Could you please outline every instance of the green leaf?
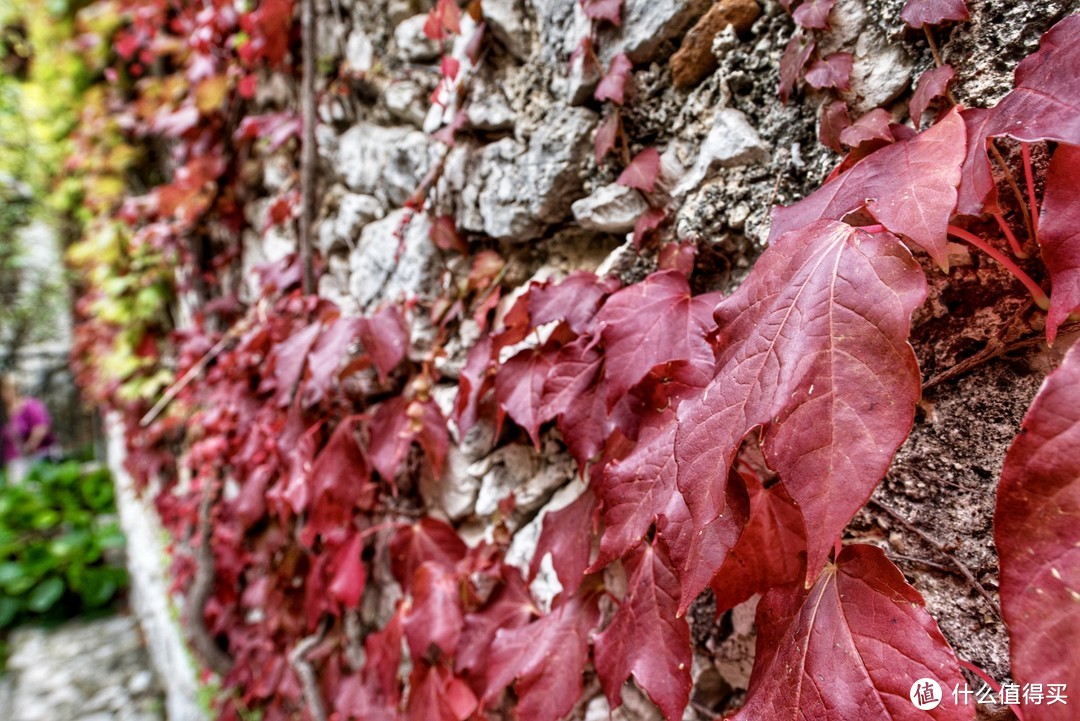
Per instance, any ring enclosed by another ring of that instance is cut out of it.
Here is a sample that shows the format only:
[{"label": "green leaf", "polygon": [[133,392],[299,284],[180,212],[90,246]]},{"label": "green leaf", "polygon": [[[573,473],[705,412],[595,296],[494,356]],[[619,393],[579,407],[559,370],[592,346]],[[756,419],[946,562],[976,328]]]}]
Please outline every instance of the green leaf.
[{"label": "green leaf", "polygon": [[64,594],[65,584],[61,578],[53,576],[46,579],[37,585],[30,594],[27,601],[27,608],[36,613],[43,613],[51,609]]}]

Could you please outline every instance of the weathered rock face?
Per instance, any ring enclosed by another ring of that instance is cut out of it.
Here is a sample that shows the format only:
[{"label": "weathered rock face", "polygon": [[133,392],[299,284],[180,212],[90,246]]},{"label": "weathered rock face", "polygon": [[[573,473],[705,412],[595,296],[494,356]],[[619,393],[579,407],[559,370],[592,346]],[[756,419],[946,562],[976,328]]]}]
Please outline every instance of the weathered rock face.
[{"label": "weathered rock face", "polygon": [[[778,0],[624,0],[620,25],[589,22],[578,0],[483,0],[482,21],[492,40],[478,56],[469,57],[467,36],[478,27],[463,9],[465,34],[444,46],[461,65],[457,79],[443,83],[440,46],[422,34],[429,0],[344,1],[352,26],[342,29],[344,65],[356,78],[352,96],[330,108],[317,130],[324,171],[317,241],[326,266],[318,291],[348,313],[369,312],[387,302],[418,298],[421,310],[445,288],[460,287],[469,269],[454,251],[438,251],[430,240],[433,216],[449,217],[470,249],[496,251],[509,262],[502,281],[503,308],[527,282],[587,268],[632,283],[657,268],[657,246],[672,241],[692,243],[698,252],[692,284],[697,291],[736,289],[765,245],[772,204],[791,204],[819,186],[840,159],[817,140],[821,108],[837,96],[798,84],[789,104],[777,100],[780,58],[796,27]],[[985,403],[960,402],[979,393],[958,379],[926,393],[941,411],[921,419],[875,498],[955,551],[992,592],[996,563],[984,540],[969,539],[971,527],[984,534],[990,511],[988,486],[1038,376],[1023,362],[1003,361],[976,376],[992,385]],[[525,568],[531,560],[544,514],[563,507],[581,492],[581,482],[557,434],[544,430],[539,453],[482,424],[453,442],[442,478],[421,477],[419,491],[427,512],[449,520],[471,541],[509,532],[510,561]],[[881,106],[903,123],[912,86],[935,61],[924,35],[905,29],[899,15],[905,0],[837,0],[817,52],[853,54],[851,89],[842,94],[854,117]],[[1027,3],[969,0],[972,22],[934,29],[942,60],[956,67],[955,98],[967,106],[991,105],[1007,90],[1016,61],[1036,47],[1039,35],[1067,12],[1080,10],[1080,0]],[[924,591],[950,642],[1001,681],[1008,675],[1004,633],[983,599],[939,566],[949,563],[909,528],[873,506],[859,514],[848,535],[886,545],[912,580]],[[745,689],[753,652],[753,604],[738,608],[715,625],[706,596],[688,615],[701,652],[695,660],[695,704],[713,710]],[[980,323],[985,310],[940,297],[945,280],[927,272],[938,288],[913,339],[928,376],[963,357],[950,343],[984,347],[1002,330]],[[619,52],[632,61],[626,101],[617,112],[627,144],[597,161],[594,145],[598,128],[617,108],[594,98],[595,89]],[[442,408],[452,408],[465,355],[480,332],[471,318],[458,325],[432,364],[442,375],[433,394]],[[630,156],[652,147],[662,156],[656,191],[652,196],[615,182]],[[246,238],[245,260],[278,258],[293,247],[285,228]],[[626,237],[649,205],[664,205],[669,219],[640,253]],[[948,280],[974,298],[1002,278],[958,267]],[[629,689],[613,718],[659,718],[646,697]],[[429,314],[419,313],[409,358],[423,363],[435,333]],[[547,560],[532,587],[539,604],[550,600],[560,589]],[[582,704],[574,718],[609,718],[608,704],[594,687],[595,698]],[[292,187],[287,168],[271,166],[263,185],[276,191]],[[397,597],[390,591],[374,601],[365,618],[385,618]],[[590,37],[597,61],[577,50]],[[251,206],[248,216],[262,220],[266,206]],[[424,202],[424,213],[404,208],[411,201]]]}]

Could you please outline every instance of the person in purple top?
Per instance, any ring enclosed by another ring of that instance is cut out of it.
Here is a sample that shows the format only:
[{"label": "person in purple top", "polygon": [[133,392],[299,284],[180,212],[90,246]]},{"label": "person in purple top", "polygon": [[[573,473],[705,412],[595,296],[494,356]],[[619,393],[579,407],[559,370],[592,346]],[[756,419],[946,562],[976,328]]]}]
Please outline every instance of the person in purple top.
[{"label": "person in purple top", "polygon": [[13,377],[5,374],[0,380],[0,391],[7,420],[2,429],[4,462],[8,470],[9,482],[17,483],[24,474],[29,464],[35,460],[46,457],[55,445],[55,439],[51,427],[51,420],[47,410],[41,401],[34,398],[21,396]]}]

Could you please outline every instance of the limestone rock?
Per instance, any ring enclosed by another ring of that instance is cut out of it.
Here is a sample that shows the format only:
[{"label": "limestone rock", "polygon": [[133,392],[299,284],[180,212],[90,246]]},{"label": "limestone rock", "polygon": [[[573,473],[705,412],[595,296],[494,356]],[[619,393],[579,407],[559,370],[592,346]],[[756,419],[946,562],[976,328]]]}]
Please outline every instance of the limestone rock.
[{"label": "limestone rock", "polygon": [[439,266],[436,250],[429,237],[430,222],[425,214],[414,213],[407,209],[400,209],[364,227],[356,247],[350,254],[350,292],[363,312],[374,310],[379,304],[404,298],[426,298],[435,291],[435,282]]},{"label": "limestone rock", "polygon": [[371,70],[374,65],[375,57],[375,51],[372,42],[364,32],[357,28],[350,33],[347,40],[345,50],[345,59],[351,72],[365,73]]},{"label": "limestone rock", "polygon": [[852,92],[858,97],[852,106],[854,112],[860,114],[885,105],[898,97],[907,87],[913,72],[912,60],[901,47],[888,43],[877,29],[861,34],[855,46],[853,66],[850,79]]},{"label": "limestone rock", "polygon": [[403,60],[410,62],[430,62],[436,60],[440,55],[440,48],[437,42],[433,41],[424,34],[423,29],[427,19],[427,14],[419,14],[408,18],[399,23],[394,30],[394,40],[399,54]]},{"label": "limestone rock", "polygon": [[353,246],[359,236],[361,229],[370,222],[382,218],[385,214],[383,204],[372,195],[349,193],[344,193],[338,201],[336,213],[320,224],[318,234],[318,244],[320,252],[327,256],[334,249]]},{"label": "limestone rock", "polygon": [[400,206],[414,191],[434,160],[435,142],[425,134],[414,129],[401,127],[384,127],[361,121],[340,137],[338,154],[346,185],[356,193],[373,195],[389,206]]},{"label": "limestone rock", "polygon": [[696,161],[688,173],[683,177],[674,191],[675,196],[683,195],[698,186],[715,166],[730,167],[766,161],[768,154],[768,149],[756,131],[749,123],[741,111],[731,108],[720,108],[714,117],[712,128],[702,144]]},{"label": "limestone rock", "polygon": [[598,120],[596,113],[588,109],[557,106],[550,112],[526,146],[508,137],[483,147],[475,172],[467,173],[459,208],[458,225],[467,230],[484,233],[497,239],[521,242],[539,237],[547,226],[566,219],[570,205],[582,194],[582,173],[588,161],[592,132]]},{"label": "limestone rock", "polygon": [[566,93],[567,101],[571,106],[580,106],[586,104],[591,99],[602,78],[602,73],[598,63],[594,62],[587,62],[586,54],[580,53],[571,57]]},{"label": "limestone rock", "polygon": [[498,85],[488,82],[477,82],[476,91],[471,101],[465,107],[466,117],[470,126],[475,129],[487,132],[512,129],[517,117],[511,108],[503,91]]},{"label": "limestone rock", "polygon": [[531,39],[528,31],[523,22],[526,14],[521,0],[486,0],[482,5],[483,17],[494,36],[503,44],[512,55],[519,59],[525,59],[528,55],[531,48]]},{"label": "limestone rock", "polygon": [[428,95],[419,84],[410,80],[401,80],[390,83],[386,88],[383,96],[388,110],[392,116],[401,121],[410,123],[418,128],[422,126],[427,112],[426,100]]},{"label": "limestone rock", "polygon": [[379,185],[375,190],[375,195],[381,199],[385,198],[388,206],[401,207],[416,190],[424,177],[436,161],[439,150],[438,143],[425,133],[417,130],[411,130],[391,149],[381,175]]},{"label": "limestone rock", "polygon": [[632,230],[635,222],[648,206],[639,190],[613,183],[596,189],[592,194],[573,203],[572,208],[573,215],[582,228],[607,233],[624,233]]},{"label": "limestone rock", "polygon": [[711,0],[625,0],[623,7],[622,24],[617,28],[608,28],[600,32],[597,44],[599,54],[605,65],[620,52],[625,53],[636,65],[653,60],[657,52],[664,43],[677,37],[709,8]]},{"label": "limestone rock", "polygon": [[686,34],[679,49],[672,57],[670,62],[674,83],[678,87],[692,87],[716,70],[718,66],[717,57],[712,53],[713,38],[731,24],[737,33],[746,33],[762,11],[755,0],[721,0],[710,8]]}]

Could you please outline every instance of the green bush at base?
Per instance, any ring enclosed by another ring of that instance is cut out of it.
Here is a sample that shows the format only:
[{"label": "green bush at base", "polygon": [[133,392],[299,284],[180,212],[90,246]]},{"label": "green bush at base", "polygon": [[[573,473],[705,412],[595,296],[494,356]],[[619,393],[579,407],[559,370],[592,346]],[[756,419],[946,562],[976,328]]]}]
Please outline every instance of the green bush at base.
[{"label": "green bush at base", "polygon": [[61,464],[43,462],[34,466],[20,485],[0,484],[0,631],[30,620],[52,621],[64,619],[108,605],[127,582],[119,551],[125,541],[116,521],[113,485],[107,469],[69,461]]}]

